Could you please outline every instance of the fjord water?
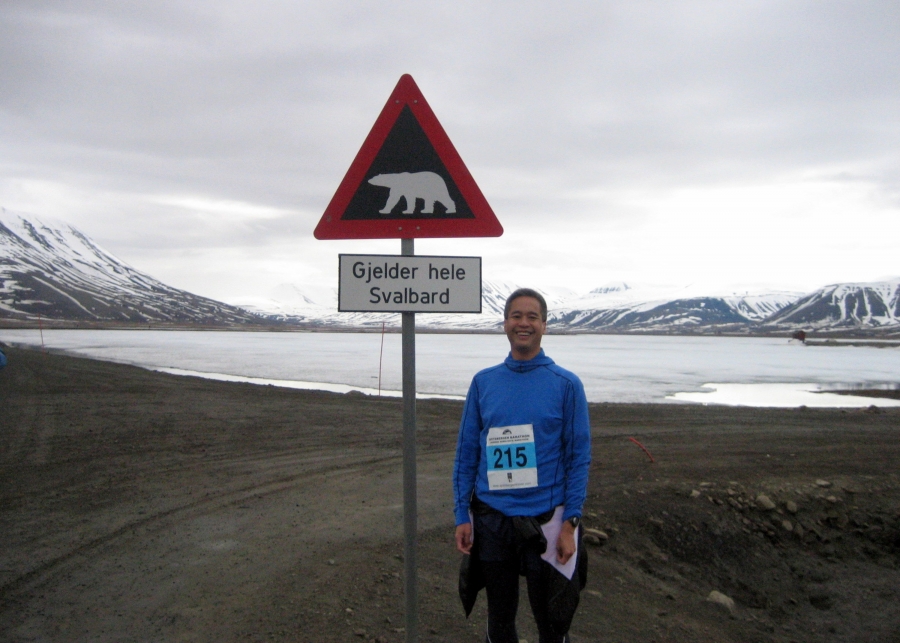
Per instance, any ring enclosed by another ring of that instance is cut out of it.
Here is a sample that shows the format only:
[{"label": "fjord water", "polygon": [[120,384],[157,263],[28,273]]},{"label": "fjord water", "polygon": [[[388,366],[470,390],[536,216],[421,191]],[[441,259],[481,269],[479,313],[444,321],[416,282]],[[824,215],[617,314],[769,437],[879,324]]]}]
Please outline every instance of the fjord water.
[{"label": "fjord water", "polygon": [[[693,337],[613,335],[551,335],[545,335],[543,345],[550,358],[581,376],[590,402],[647,402],[702,401],[770,406],[815,405],[783,395],[801,385],[824,388],[892,386],[900,382],[900,349],[852,346],[820,347],[801,345],[777,338]],[[270,381],[296,381],[350,386],[362,389],[378,389],[382,335],[374,333],[247,332],[121,330],[43,330],[43,341],[47,348],[93,358],[153,368],[235,376]],[[464,396],[474,372],[502,361],[509,349],[503,334],[417,334],[417,391],[424,393]],[[401,390],[401,335],[385,334],[381,372],[381,390]],[[0,340],[12,344],[41,345],[39,330],[0,330]],[[891,404],[892,400],[850,400],[846,396],[820,395],[812,399],[838,398],[833,405]],[[711,382],[730,384],[728,399],[718,400],[703,387]],[[677,393],[692,393],[696,395],[666,398]],[[772,397],[770,405],[760,395]]]}]

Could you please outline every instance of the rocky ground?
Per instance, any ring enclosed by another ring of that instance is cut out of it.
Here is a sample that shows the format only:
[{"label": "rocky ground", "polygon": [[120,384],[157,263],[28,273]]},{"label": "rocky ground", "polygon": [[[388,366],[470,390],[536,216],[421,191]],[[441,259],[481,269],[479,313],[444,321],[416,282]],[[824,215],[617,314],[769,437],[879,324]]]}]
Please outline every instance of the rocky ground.
[{"label": "rocky ground", "polygon": [[[404,641],[400,405],[397,400],[290,390],[180,378],[120,365],[14,349],[0,378],[0,641]],[[589,530],[590,578],[572,629],[573,641],[739,642],[768,641],[900,641],[900,410],[771,410],[699,406],[602,404],[591,406],[594,457],[585,521]],[[450,475],[460,403],[429,400],[418,404],[419,565],[419,641],[482,641],[484,624],[483,596],[469,621],[463,616],[454,587],[459,558],[452,545]],[[526,607],[520,618],[522,639],[537,643]]]}]

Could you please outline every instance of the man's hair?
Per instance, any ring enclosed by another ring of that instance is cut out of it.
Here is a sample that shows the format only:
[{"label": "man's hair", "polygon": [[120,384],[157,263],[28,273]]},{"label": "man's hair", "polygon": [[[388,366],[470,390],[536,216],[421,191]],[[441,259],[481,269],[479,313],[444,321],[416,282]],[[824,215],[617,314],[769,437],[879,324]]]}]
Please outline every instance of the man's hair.
[{"label": "man's hair", "polygon": [[547,312],[548,310],[546,301],[542,295],[534,289],[526,288],[519,288],[509,295],[505,303],[504,314],[504,320],[508,318],[512,303],[516,299],[520,297],[530,297],[535,299],[540,303],[541,317],[543,322],[547,322]]}]

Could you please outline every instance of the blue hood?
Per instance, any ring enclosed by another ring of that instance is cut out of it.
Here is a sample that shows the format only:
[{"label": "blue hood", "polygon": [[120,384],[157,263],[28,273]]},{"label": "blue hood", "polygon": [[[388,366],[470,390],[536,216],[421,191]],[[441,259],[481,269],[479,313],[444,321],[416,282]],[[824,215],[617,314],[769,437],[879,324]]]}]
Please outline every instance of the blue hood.
[{"label": "blue hood", "polygon": [[503,363],[512,371],[521,373],[530,371],[541,366],[551,365],[555,363],[552,359],[545,355],[544,350],[542,348],[538,355],[531,360],[523,361],[513,359],[511,351]]}]

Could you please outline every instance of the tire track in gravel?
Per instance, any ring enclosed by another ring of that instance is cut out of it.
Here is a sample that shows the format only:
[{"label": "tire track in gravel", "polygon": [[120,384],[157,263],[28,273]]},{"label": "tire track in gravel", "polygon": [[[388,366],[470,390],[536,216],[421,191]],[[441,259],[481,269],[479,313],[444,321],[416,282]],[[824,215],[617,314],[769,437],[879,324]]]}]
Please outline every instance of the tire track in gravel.
[{"label": "tire track in gravel", "polygon": [[[0,586],[0,602],[12,602],[16,594],[25,591],[31,591],[47,583],[67,565],[78,565],[78,558],[85,558],[120,539],[128,537],[138,530],[152,530],[161,528],[178,516],[183,520],[219,509],[240,504],[252,498],[266,497],[300,487],[302,483],[318,476],[339,471],[346,473],[360,467],[385,469],[399,465],[401,458],[396,455],[377,457],[319,456],[308,459],[320,464],[323,459],[335,460],[330,464],[292,475],[284,476],[222,492],[129,522],[101,536],[97,537],[26,572]],[[246,458],[237,459],[246,462]]]}]

